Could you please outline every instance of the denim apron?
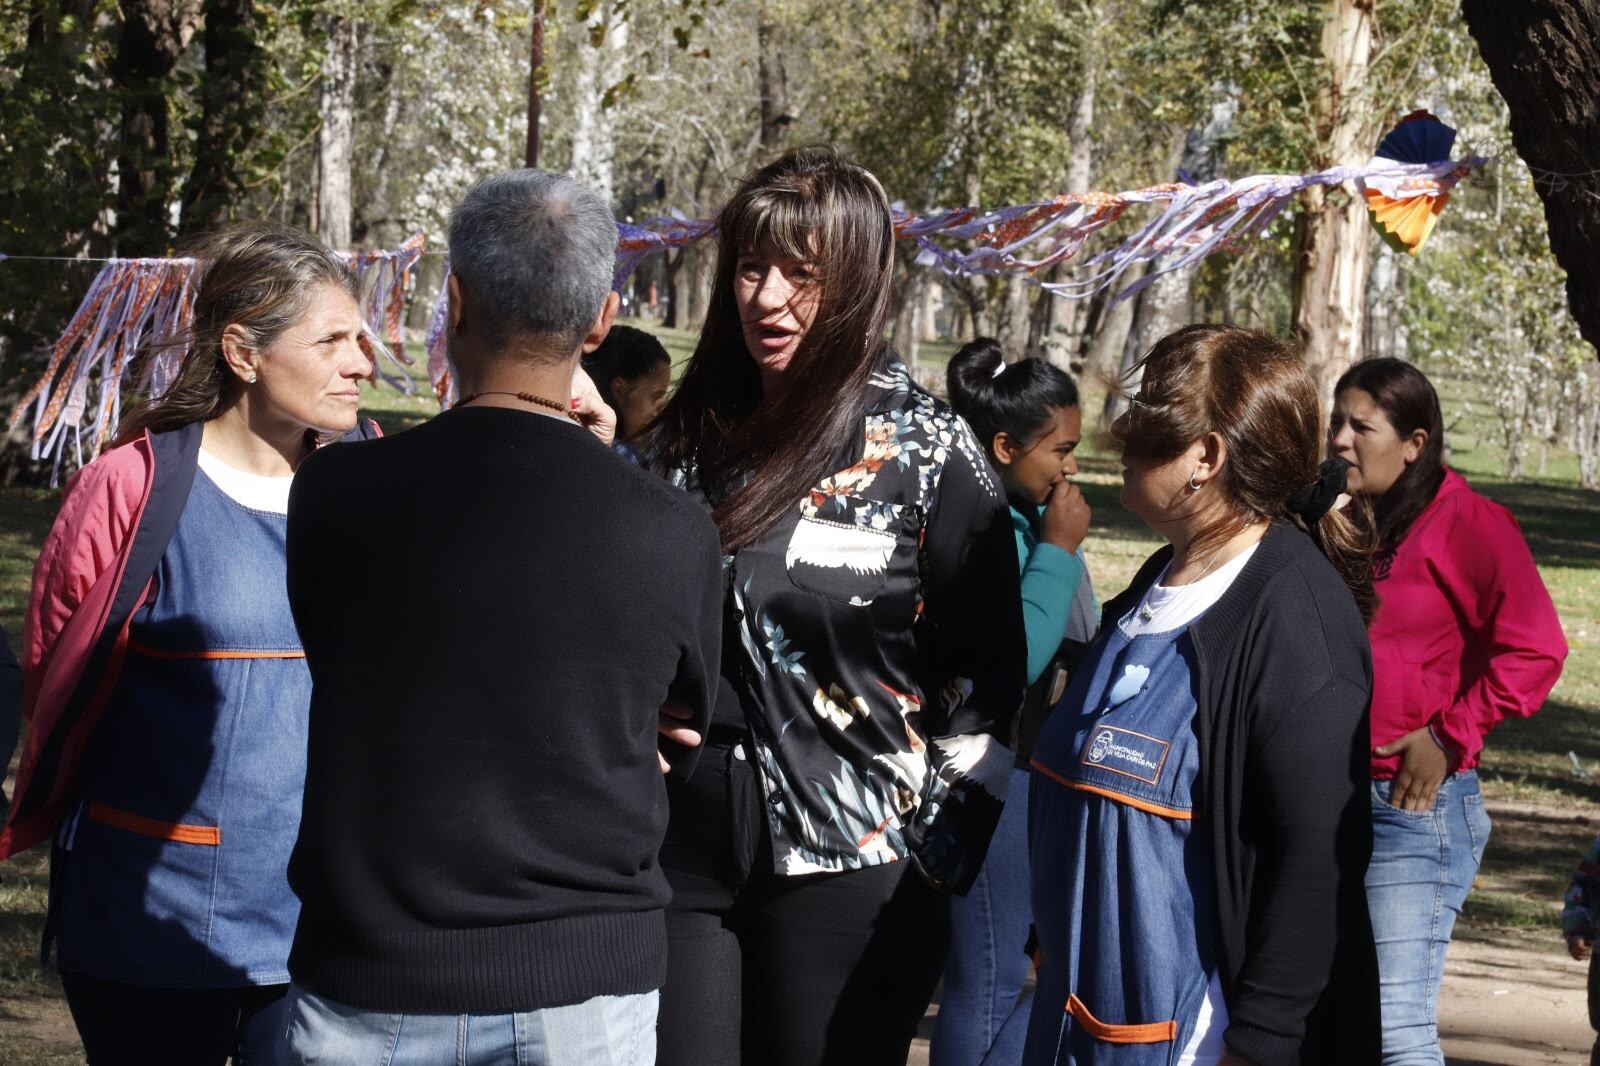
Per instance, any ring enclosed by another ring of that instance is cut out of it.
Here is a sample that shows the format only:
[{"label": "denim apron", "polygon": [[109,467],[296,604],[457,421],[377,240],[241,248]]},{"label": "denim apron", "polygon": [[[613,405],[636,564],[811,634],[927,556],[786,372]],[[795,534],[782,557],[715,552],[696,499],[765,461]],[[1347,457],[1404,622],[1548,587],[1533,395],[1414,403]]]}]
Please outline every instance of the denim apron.
[{"label": "denim apron", "polygon": [[299,906],[287,883],[286,869],[299,824],[311,682],[287,600],[285,581],[286,516],[245,508],[200,472],[155,576],[156,592],[132,618],[126,657],[109,703],[86,752],[83,802],[64,839],[70,854],[62,890],[58,947],[61,971],[144,985],[171,988],[220,988],[284,983]]},{"label": "denim apron", "polygon": [[1078,672],[1040,737],[1033,761],[1035,775],[1030,803],[1033,899],[1041,959],[1025,1060],[1029,1064],[1163,1066],[1175,1062],[1191,1036],[1215,963],[1214,887],[1207,838],[1193,832],[1199,769],[1193,688],[1185,629],[1130,638],[1114,625],[1103,637],[1091,666]]}]

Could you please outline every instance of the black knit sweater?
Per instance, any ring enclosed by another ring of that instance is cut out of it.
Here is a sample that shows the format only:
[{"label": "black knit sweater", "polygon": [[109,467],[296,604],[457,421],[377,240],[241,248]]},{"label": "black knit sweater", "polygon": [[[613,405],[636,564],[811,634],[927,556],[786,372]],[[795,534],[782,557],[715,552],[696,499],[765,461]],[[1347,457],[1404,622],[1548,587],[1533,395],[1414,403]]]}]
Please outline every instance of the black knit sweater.
[{"label": "black knit sweater", "polygon": [[[1201,794],[1216,870],[1221,970],[1229,1017],[1225,1043],[1260,1066],[1323,1063],[1357,1066],[1379,1060],[1377,961],[1362,883],[1371,852],[1368,710],[1372,683],[1370,646],[1360,614],[1343,580],[1306,534],[1282,522],[1273,525],[1228,591],[1189,630],[1196,654],[1197,725],[1201,750]],[[1134,607],[1171,558],[1169,547],[1149,559],[1128,590],[1105,606],[1104,619],[1111,625]]]},{"label": "black knit sweater", "polygon": [[671,893],[656,863],[668,811],[657,754],[658,709],[669,694],[689,704],[705,728],[720,652],[720,552],[713,524],[687,497],[621,459],[579,427],[547,416],[506,409],[462,408],[393,438],[326,449],[309,458],[294,480],[288,528],[288,591],[314,683],[303,820],[289,875],[303,906],[289,965],[294,980],[316,993],[363,1010],[501,1014],[658,989],[665,974],[664,907]]}]

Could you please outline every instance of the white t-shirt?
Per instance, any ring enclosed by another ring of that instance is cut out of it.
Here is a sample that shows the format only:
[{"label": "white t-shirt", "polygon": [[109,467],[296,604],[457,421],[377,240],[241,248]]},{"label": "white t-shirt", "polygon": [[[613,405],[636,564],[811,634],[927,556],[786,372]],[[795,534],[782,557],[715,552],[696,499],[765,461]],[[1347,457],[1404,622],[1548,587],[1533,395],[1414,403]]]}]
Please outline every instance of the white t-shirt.
[{"label": "white t-shirt", "polygon": [[[1129,638],[1148,633],[1168,632],[1187,626],[1217,602],[1226,593],[1260,545],[1258,541],[1229,561],[1198,580],[1179,586],[1167,586],[1162,583],[1171,567],[1164,569],[1137,606],[1119,621],[1119,627]],[[1198,1014],[1194,1031],[1176,1063],[1180,1066],[1215,1066],[1226,1050],[1222,1037],[1228,1025],[1228,1014],[1219,975],[1214,972]]]},{"label": "white t-shirt", "polygon": [[1170,570],[1170,564],[1150,587],[1138,605],[1119,622],[1120,629],[1129,637],[1180,629],[1192,622],[1218,601],[1227,591],[1259,546],[1257,542],[1197,581],[1177,586],[1167,586],[1162,583]]},{"label": "white t-shirt", "polygon": [[287,515],[289,494],[294,476],[266,476],[240,470],[224,463],[202,447],[197,455],[200,469],[223,493],[241,505],[250,509]]}]

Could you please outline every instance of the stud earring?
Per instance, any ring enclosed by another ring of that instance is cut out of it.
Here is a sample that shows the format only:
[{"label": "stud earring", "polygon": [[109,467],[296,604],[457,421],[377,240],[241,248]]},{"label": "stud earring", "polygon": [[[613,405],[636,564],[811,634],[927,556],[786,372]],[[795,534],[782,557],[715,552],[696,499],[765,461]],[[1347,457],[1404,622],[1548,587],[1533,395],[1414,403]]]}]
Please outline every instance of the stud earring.
[{"label": "stud earring", "polygon": [[255,384],[258,378],[256,373],[252,372],[248,378],[247,381],[248,384]]}]

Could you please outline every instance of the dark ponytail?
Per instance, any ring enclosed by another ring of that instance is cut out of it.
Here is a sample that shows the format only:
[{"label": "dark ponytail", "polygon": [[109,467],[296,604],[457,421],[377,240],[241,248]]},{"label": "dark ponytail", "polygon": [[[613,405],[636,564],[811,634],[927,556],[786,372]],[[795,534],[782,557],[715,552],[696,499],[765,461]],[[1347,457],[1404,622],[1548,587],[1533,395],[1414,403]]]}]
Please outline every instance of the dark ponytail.
[{"label": "dark ponytail", "polygon": [[947,389],[951,405],[969,424],[991,455],[995,436],[1004,431],[1025,450],[1047,426],[1055,409],[1080,406],[1079,391],[1069,374],[1043,359],[1029,358],[1006,365],[999,341],[982,336],[963,346],[948,362],[946,377]]}]

